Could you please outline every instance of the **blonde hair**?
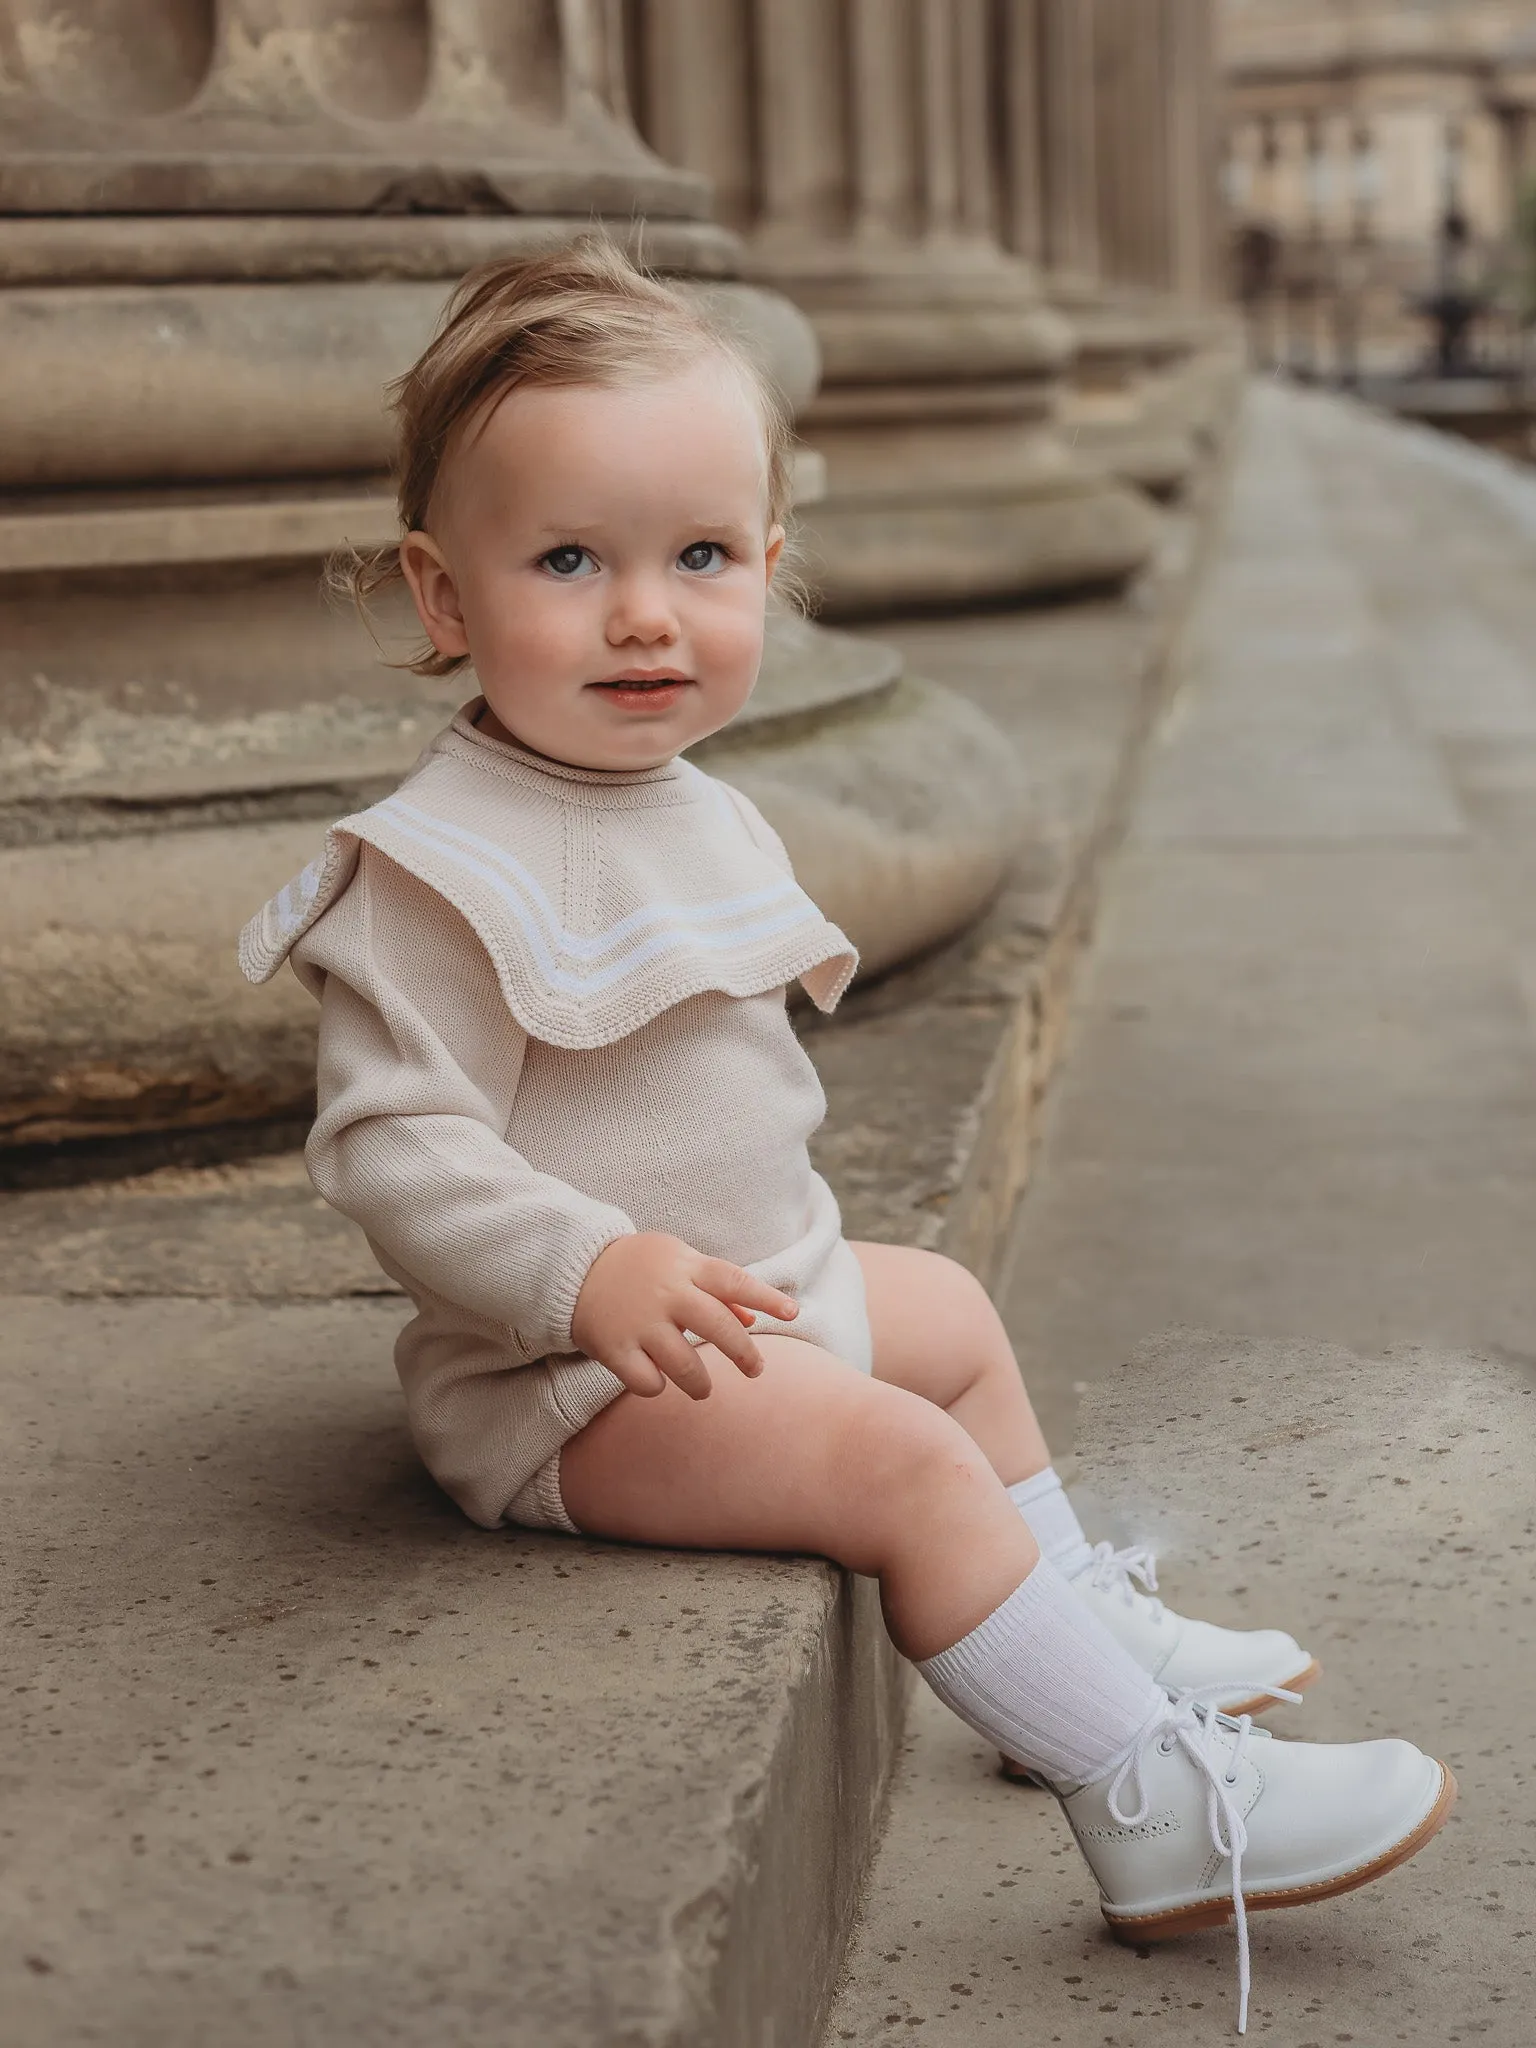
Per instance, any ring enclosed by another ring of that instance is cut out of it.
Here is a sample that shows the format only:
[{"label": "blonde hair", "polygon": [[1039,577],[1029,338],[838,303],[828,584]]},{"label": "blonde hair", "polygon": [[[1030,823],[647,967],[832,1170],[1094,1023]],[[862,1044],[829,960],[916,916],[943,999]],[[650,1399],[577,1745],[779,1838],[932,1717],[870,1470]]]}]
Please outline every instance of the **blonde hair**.
[{"label": "blonde hair", "polygon": [[[709,350],[739,369],[760,409],[765,447],[769,525],[786,525],[791,501],[792,416],[781,394],[742,344],[699,305],[637,266],[607,237],[592,232],[563,249],[531,259],[493,262],[467,274],[453,294],[437,333],[414,366],[387,388],[397,434],[395,476],[402,535],[426,527],[431,501],[456,434],[515,387],[623,384],[644,373],[677,370]],[[403,579],[397,542],[367,550],[343,547],[326,564],[325,581],[332,594],[349,597],[368,622],[368,599]],[[469,657],[444,655],[429,644],[395,665],[425,676],[445,677],[466,665]]]}]

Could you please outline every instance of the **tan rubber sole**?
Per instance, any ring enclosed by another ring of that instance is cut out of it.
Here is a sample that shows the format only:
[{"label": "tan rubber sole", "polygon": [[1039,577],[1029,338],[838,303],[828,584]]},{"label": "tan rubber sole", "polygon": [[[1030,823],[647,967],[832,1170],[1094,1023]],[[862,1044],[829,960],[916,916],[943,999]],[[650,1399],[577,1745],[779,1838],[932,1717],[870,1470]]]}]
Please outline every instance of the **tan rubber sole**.
[{"label": "tan rubber sole", "polygon": [[[1442,1762],[1443,1784],[1433,1809],[1411,1833],[1372,1862],[1337,1877],[1287,1889],[1244,1894],[1247,1914],[1307,1904],[1339,1895],[1368,1884],[1410,1859],[1443,1828],[1456,1802],[1457,1784],[1450,1770]],[[1233,1901],[1229,1897],[1194,1903],[1157,1914],[1142,1916],[1119,1916],[1102,1907],[1112,1935],[1127,1945],[1155,1942],[1230,1924],[1234,1917]]]},{"label": "tan rubber sole", "polygon": [[[1009,1782],[1043,1787],[1043,1781],[1029,1768],[1004,1755],[1000,1755],[1000,1775]],[[1302,1672],[1283,1681],[1284,1689],[1303,1693],[1322,1676],[1322,1665],[1314,1657]],[[1283,1703],[1275,1700],[1265,1693],[1221,1711],[1234,1718],[1246,1713],[1254,1716]]]}]

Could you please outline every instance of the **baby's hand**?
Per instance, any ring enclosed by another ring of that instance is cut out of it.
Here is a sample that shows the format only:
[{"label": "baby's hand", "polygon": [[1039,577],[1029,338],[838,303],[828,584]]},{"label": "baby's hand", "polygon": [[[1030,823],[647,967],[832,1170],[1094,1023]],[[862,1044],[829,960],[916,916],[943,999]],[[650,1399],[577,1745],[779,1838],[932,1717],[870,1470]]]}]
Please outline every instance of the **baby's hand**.
[{"label": "baby's hand", "polygon": [[660,1233],[642,1233],[616,1239],[594,1261],[578,1296],[571,1322],[573,1344],[611,1370],[631,1392],[648,1397],[662,1393],[668,1378],[692,1398],[703,1400],[711,1391],[709,1372],[683,1333],[689,1330],[727,1354],[746,1376],[757,1376],[764,1364],[757,1346],[745,1331],[757,1309],[785,1321],[798,1314],[798,1305],[790,1298],[727,1261],[706,1257],[678,1238]]}]

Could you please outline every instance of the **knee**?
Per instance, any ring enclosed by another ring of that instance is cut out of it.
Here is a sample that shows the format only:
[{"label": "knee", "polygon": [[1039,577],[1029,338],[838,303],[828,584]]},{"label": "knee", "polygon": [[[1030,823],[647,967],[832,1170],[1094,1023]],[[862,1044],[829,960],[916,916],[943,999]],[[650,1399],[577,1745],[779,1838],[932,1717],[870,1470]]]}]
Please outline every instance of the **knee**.
[{"label": "knee", "polygon": [[906,1290],[920,1295],[926,1309],[943,1317],[951,1325],[957,1322],[967,1326],[979,1318],[995,1321],[995,1310],[986,1289],[970,1270],[946,1255],[914,1247],[901,1247],[888,1255],[900,1261],[899,1271]]},{"label": "knee", "polygon": [[860,1491],[876,1512],[884,1505],[909,1500],[916,1494],[973,1482],[985,1468],[985,1459],[968,1433],[943,1410],[930,1401],[892,1385],[867,1380],[865,1399],[850,1402],[838,1428],[828,1434],[829,1466],[839,1486]]},{"label": "knee", "polygon": [[967,1360],[977,1375],[986,1375],[1002,1367],[1015,1371],[1012,1349],[997,1309],[985,1287],[969,1269],[945,1255],[923,1251],[914,1255],[922,1260],[921,1279],[931,1312],[941,1323],[955,1356]]}]

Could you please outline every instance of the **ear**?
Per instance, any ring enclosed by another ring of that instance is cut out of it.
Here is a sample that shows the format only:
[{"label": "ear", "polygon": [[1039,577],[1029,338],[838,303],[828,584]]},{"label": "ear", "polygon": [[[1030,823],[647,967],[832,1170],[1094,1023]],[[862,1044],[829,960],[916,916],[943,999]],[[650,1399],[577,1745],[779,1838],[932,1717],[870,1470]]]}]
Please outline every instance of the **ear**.
[{"label": "ear", "polygon": [[400,566],[424,630],[439,654],[456,658],[468,654],[469,646],[454,576],[436,542],[422,530],[409,532],[399,545]]},{"label": "ear", "polygon": [[769,531],[765,547],[766,581],[771,584],[776,568],[785,544],[785,531],[782,525],[775,524]]}]

